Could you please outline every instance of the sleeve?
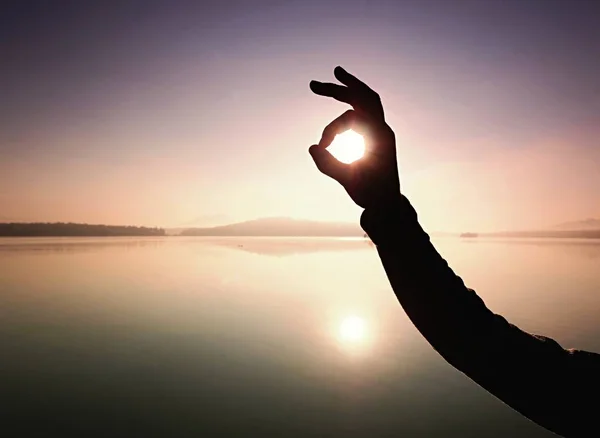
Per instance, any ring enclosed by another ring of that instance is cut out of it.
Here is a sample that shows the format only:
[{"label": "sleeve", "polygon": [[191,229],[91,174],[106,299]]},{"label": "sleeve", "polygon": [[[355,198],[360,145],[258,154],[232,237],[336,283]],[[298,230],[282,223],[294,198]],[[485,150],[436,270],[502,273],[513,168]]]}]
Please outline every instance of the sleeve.
[{"label": "sleeve", "polygon": [[600,355],[581,351],[564,349],[552,339],[527,333],[488,309],[482,299],[456,275],[432,245],[428,236],[418,222],[416,212],[404,196],[400,197],[384,206],[366,209],[361,216],[361,225],[376,246],[391,285],[400,303],[416,327],[437,352],[448,362],[498,398],[531,420],[552,431],[567,437],[600,436],[600,428],[595,416],[600,414]]}]

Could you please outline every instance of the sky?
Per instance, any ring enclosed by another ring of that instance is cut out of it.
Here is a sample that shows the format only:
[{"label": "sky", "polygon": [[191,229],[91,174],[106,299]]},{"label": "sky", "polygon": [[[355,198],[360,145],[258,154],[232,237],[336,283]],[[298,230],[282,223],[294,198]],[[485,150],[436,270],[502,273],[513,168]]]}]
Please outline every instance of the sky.
[{"label": "sky", "polygon": [[422,224],[430,231],[483,231],[542,228],[563,222],[600,216],[600,25],[600,6],[594,0],[527,0],[264,1],[79,1],[7,0],[0,9],[0,221],[64,221],[173,227],[208,226],[272,216],[356,222],[361,212],[334,181],[318,173],[306,149],[320,139],[322,127],[348,108],[343,104],[312,95],[307,85],[311,79],[331,81],[335,65],[342,65],[381,94],[388,122],[396,133],[402,190],[417,209]]}]

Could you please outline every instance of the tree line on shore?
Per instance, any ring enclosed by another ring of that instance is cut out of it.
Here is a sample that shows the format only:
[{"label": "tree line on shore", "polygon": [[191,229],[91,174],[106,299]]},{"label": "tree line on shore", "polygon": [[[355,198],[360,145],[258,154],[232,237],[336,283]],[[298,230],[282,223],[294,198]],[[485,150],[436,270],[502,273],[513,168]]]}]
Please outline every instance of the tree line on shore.
[{"label": "tree line on shore", "polygon": [[154,227],[123,226],[105,225],[98,225],[75,223],[16,223],[0,223],[0,236],[9,237],[66,237],[89,236],[106,236],[110,237],[125,236],[165,236],[165,229]]}]

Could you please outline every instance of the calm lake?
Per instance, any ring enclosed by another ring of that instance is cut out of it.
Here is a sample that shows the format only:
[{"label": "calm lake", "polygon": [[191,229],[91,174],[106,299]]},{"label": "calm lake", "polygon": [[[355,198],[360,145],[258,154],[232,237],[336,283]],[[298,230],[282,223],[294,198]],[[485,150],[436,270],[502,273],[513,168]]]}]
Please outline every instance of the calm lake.
[{"label": "calm lake", "polygon": [[[0,397],[2,424],[14,437],[103,435],[107,436],[413,437],[554,437],[517,414],[446,363],[416,331],[395,299],[374,248],[363,239],[283,238],[170,238],[94,238],[0,239]],[[600,240],[499,240],[440,238],[433,241],[451,265],[493,310],[525,330],[556,338],[563,346],[600,351]]]}]

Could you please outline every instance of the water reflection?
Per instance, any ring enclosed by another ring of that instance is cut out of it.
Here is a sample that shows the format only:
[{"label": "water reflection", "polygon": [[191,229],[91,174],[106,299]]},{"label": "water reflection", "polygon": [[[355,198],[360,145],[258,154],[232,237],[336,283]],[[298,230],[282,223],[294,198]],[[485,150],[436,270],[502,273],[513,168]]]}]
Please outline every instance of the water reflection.
[{"label": "water reflection", "polygon": [[339,336],[340,340],[344,343],[353,344],[364,342],[367,334],[366,326],[365,322],[362,318],[352,315],[345,318],[341,323],[339,329]]},{"label": "water reflection", "polygon": [[212,245],[251,253],[259,255],[274,256],[278,257],[323,252],[334,252],[363,250],[374,248],[373,244],[369,239],[361,238],[322,238],[318,237],[310,238],[282,238],[278,237],[268,238],[262,238],[243,237],[239,238],[209,238],[205,241]]},{"label": "water reflection", "polygon": [[34,253],[71,253],[94,252],[102,250],[109,250],[116,247],[130,249],[143,248],[158,248],[168,242],[168,239],[163,237],[147,237],[142,238],[136,237],[77,237],[71,238],[51,237],[41,238],[37,237],[33,238],[22,237],[14,238],[6,238],[0,237],[0,256],[17,252]]},{"label": "water reflection", "polygon": [[381,350],[376,349],[374,344],[373,329],[366,319],[356,314],[348,314],[339,321],[335,333],[339,349],[346,355],[350,355],[350,357],[355,357],[359,356],[363,358],[368,358],[376,363],[380,359],[376,356],[381,354]]}]

